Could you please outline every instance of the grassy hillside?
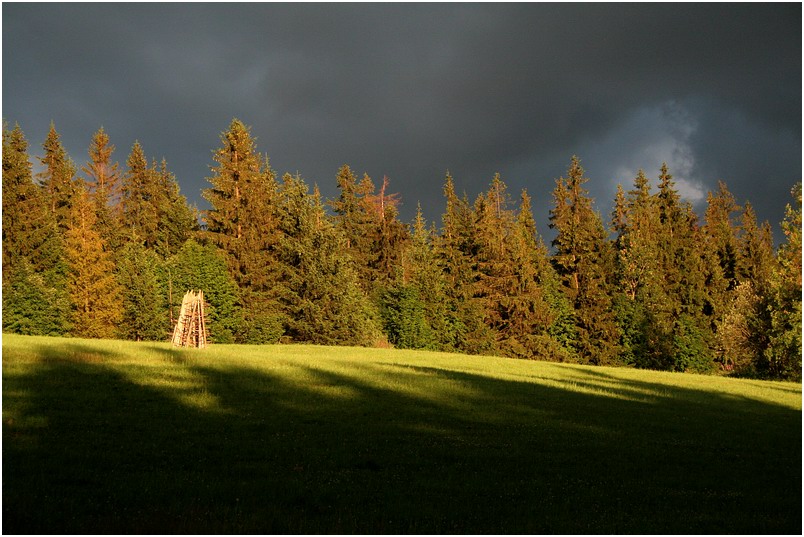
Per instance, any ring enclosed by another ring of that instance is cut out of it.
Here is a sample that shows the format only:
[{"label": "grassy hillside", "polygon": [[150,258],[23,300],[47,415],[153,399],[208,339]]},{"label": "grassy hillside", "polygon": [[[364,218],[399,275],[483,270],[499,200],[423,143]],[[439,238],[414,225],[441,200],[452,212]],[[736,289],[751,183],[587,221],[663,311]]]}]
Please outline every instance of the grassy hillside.
[{"label": "grassy hillside", "polygon": [[801,385],[621,369],[598,368],[424,352],[304,346],[215,346],[204,351],[174,351],[166,344],[27,337],[3,334],[3,533],[251,533],[801,533]]}]

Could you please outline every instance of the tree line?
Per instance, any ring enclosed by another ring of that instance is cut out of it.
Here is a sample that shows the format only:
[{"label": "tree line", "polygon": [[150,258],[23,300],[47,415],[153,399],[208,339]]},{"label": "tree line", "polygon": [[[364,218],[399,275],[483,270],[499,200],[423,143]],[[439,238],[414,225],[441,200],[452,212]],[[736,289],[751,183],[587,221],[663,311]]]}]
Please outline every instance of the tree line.
[{"label": "tree line", "polygon": [[91,138],[86,164],[79,169],[67,154],[52,123],[39,158],[41,172],[34,175],[27,141],[19,126],[3,128],[3,330],[23,334],[150,340],[168,339],[186,289],[203,289],[208,302],[211,340],[221,343],[307,342],[330,345],[379,345],[581,363],[791,379],[801,379],[801,185],[795,185],[781,225],[786,238],[776,250],[768,223],[759,224],[749,201],[740,206],[722,181],[709,195],[702,220],[679,195],[666,165],[662,166],[656,187],[641,170],[627,191],[619,185],[610,218],[605,223],[584,185],[588,180],[578,158],[573,156],[565,176],[556,180],[549,219],[556,236],[548,248],[538,232],[526,190],[515,201],[498,173],[475,201],[457,193],[449,172],[444,179],[444,210],[439,224],[426,221],[420,208],[410,225],[399,220],[399,194],[390,192],[387,177],[379,184],[344,165],[337,172],[338,197],[326,201],[298,175],[278,175],[257,148],[249,127],[235,118],[221,136],[204,197],[212,207],[201,214],[187,203],[165,161],[149,160],[139,142],[134,142],[123,169],[112,159],[115,148],[102,128]]}]

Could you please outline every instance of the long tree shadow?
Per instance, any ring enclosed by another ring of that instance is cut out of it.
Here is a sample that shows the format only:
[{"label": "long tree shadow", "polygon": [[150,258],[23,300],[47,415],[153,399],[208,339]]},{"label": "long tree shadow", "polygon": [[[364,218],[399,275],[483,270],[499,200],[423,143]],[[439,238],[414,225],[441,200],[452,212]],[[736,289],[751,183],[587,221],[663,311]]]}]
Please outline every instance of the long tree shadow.
[{"label": "long tree shadow", "polygon": [[698,394],[682,389],[578,372],[574,390],[526,380],[499,379],[444,367],[417,367],[380,361],[357,369],[286,362],[293,375],[274,373],[270,370],[193,361],[184,353],[159,348],[165,364],[137,377],[113,364],[116,357],[78,343],[58,352],[42,347],[43,363],[24,375],[3,375],[3,408],[14,408],[14,421],[3,420],[3,530],[7,533],[801,533],[801,413],[759,401]]}]

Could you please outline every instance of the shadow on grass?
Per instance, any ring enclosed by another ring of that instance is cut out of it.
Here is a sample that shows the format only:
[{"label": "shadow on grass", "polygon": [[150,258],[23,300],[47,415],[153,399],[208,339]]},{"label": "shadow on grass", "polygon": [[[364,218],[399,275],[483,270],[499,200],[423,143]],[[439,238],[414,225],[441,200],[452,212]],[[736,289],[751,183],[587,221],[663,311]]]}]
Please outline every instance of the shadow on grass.
[{"label": "shadow on grass", "polygon": [[558,386],[529,380],[507,380],[441,367],[423,367],[382,361],[337,367],[279,360],[285,371],[216,365],[183,352],[152,346],[165,362],[135,374],[116,362],[119,356],[77,343],[58,348],[40,347],[41,363],[24,374],[3,374],[4,406],[3,435],[3,533],[427,533],[801,533],[801,412],[755,400],[646,382],[618,379],[602,371],[576,369]]}]

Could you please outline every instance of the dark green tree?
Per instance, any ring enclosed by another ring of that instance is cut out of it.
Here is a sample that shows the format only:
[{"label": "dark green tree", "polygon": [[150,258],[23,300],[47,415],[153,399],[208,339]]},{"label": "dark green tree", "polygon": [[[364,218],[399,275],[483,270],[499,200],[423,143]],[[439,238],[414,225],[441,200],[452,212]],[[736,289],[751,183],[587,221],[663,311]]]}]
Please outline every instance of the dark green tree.
[{"label": "dark green tree", "polygon": [[147,158],[140,143],[136,140],[126,162],[128,169],[121,186],[122,232],[126,239],[140,244],[150,249],[154,248],[157,242],[157,234],[159,223],[158,198],[160,194],[155,170],[149,166]]},{"label": "dark green tree", "polygon": [[609,364],[617,360],[619,331],[612,312],[612,301],[607,276],[613,272],[613,255],[600,216],[592,209],[592,201],[583,185],[588,181],[577,157],[573,157],[566,178],[559,178],[553,191],[554,205],[550,215],[551,227],[557,230],[557,235],[552,244],[554,248],[553,263],[562,282],[564,292],[573,304],[576,322],[578,353],[583,362],[594,364]]},{"label": "dark green tree", "polygon": [[163,262],[154,251],[146,249],[141,243],[129,242],[117,253],[116,274],[117,280],[122,289],[122,317],[118,331],[120,336],[127,339],[139,341],[148,340],[155,341],[168,339],[172,327],[169,319],[167,298],[164,293],[160,276],[164,271]]},{"label": "dark green tree", "polygon": [[285,174],[280,189],[280,227],[282,234],[279,258],[284,271],[281,287],[288,334],[295,341],[303,341],[320,344],[372,345],[379,340],[381,333],[374,308],[360,286],[352,259],[344,250],[345,242],[328,221],[319,195],[310,195],[308,187],[300,177]]},{"label": "dark green tree", "polygon": [[42,272],[53,268],[58,264],[61,255],[62,241],[56,230],[55,221],[43,192],[33,181],[30,161],[28,154],[28,143],[18,124],[11,130],[3,129],[2,217],[3,269],[4,274],[10,274],[10,268],[18,261],[24,258],[30,262],[32,271]]},{"label": "dark green tree", "polygon": [[43,190],[33,182],[27,142],[19,125],[15,125],[14,130],[3,130],[2,178],[3,310],[3,327],[8,330],[26,334],[55,335],[65,334],[69,327],[68,317],[69,301],[67,296],[65,278],[66,268],[63,258],[63,239],[57,228],[55,216],[51,211]]},{"label": "dark green tree", "polygon": [[778,251],[778,266],[773,276],[765,306],[770,316],[770,329],[768,333],[768,345],[763,354],[763,359],[757,363],[757,368],[760,373],[774,378],[790,379],[800,381],[802,372],[802,241],[802,205],[801,182],[790,191],[796,204],[786,206],[784,219],[781,224],[785,239]]},{"label": "dark green tree", "polygon": [[[213,244],[202,245],[190,238],[178,252],[166,262],[161,274],[161,293],[170,307],[170,311],[163,314],[165,321],[162,325],[169,324],[171,331],[178,316],[184,294],[189,290],[202,290],[209,307],[207,307],[209,339],[215,343],[229,343],[245,339],[243,332],[252,328],[245,325],[238,287],[228,270],[225,253]],[[260,328],[264,333],[266,341],[275,342],[281,334],[281,327],[265,325]]]},{"label": "dark green tree", "polygon": [[229,271],[239,287],[247,329],[242,336],[245,342],[260,343],[275,341],[278,337],[276,328],[284,323],[277,283],[282,276],[278,260],[280,239],[278,203],[278,187],[274,172],[265,158],[264,162],[256,150],[256,143],[250,133],[250,129],[239,120],[233,119],[228,130],[221,134],[221,146],[212,157],[216,163],[209,180],[213,187],[203,190],[203,196],[211,203],[211,209],[204,216],[207,226],[205,236],[225,252]]}]

